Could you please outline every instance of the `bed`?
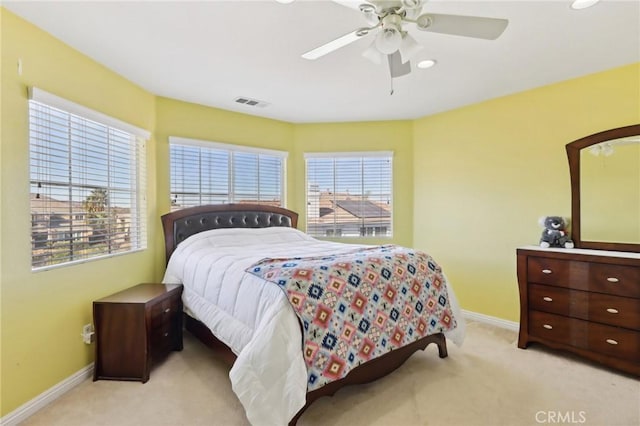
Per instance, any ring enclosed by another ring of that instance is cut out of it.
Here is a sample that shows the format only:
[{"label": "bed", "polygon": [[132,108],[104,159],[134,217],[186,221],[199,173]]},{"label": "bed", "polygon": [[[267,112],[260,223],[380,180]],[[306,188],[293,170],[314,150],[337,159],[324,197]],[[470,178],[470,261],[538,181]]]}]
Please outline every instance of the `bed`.
[{"label": "bed", "polygon": [[431,343],[437,344],[439,358],[447,357],[447,337],[460,345],[464,336],[464,321],[452,290],[448,288],[452,315],[457,321],[456,326],[446,331],[426,335],[408,344],[396,348],[352,368],[343,376],[315,388],[309,385],[306,357],[302,352],[303,335],[307,326],[291,309],[292,304],[283,289],[266,283],[263,276],[257,276],[250,273],[257,262],[281,257],[293,251],[297,259],[370,250],[368,246],[333,243],[316,240],[297,230],[298,213],[279,207],[248,204],[227,204],[186,208],[162,216],[167,264],[164,283],[184,283],[185,328],[214,351],[231,366],[230,377],[233,389],[244,407],[251,424],[294,424],[307,407],[320,397],[332,395],[344,386],[369,382],[384,376],[398,368],[417,350],[423,350]]}]

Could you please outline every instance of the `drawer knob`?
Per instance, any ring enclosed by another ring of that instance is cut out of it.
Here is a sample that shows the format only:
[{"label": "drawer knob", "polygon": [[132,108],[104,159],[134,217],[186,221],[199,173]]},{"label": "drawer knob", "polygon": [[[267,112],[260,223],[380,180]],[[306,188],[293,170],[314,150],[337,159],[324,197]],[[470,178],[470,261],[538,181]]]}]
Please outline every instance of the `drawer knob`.
[{"label": "drawer knob", "polygon": [[616,345],[619,343],[616,340],[612,339],[606,339],[606,342],[611,345]]},{"label": "drawer knob", "polygon": [[541,271],[545,274],[551,274],[552,272],[552,270],[548,269],[544,269]]},{"label": "drawer knob", "polygon": [[612,308],[608,308],[605,310],[609,313],[613,314],[617,314],[620,312],[616,309]]},{"label": "drawer knob", "polygon": [[164,313],[169,313],[171,310],[171,308],[166,308],[164,311]]},{"label": "drawer knob", "polygon": [[613,283],[618,283],[619,281],[619,279],[615,277],[609,277],[608,276],[607,281]]},{"label": "drawer knob", "polygon": [[164,337],[167,337],[169,334],[170,333],[166,332],[164,333]]},{"label": "drawer knob", "polygon": [[544,328],[550,330],[554,328],[552,326],[548,324],[544,324],[543,326]]},{"label": "drawer knob", "polygon": [[543,297],[543,300],[547,302],[551,302],[554,300],[550,297],[545,297],[547,296]]}]

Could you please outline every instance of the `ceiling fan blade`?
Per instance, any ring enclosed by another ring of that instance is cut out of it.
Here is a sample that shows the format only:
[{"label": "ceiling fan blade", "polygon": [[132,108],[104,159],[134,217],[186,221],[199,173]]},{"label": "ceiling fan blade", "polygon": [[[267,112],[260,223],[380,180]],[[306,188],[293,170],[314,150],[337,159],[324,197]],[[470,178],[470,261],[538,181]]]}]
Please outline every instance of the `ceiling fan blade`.
[{"label": "ceiling fan blade", "polygon": [[426,13],[419,16],[415,21],[417,28],[424,31],[484,39],[493,40],[499,37],[504,31],[508,24],[508,19],[491,18],[470,16]]},{"label": "ceiling fan blade", "polygon": [[360,39],[368,34],[370,30],[369,28],[361,28],[350,32],[340,37],[314,49],[302,54],[302,57],[309,60],[314,60]]}]

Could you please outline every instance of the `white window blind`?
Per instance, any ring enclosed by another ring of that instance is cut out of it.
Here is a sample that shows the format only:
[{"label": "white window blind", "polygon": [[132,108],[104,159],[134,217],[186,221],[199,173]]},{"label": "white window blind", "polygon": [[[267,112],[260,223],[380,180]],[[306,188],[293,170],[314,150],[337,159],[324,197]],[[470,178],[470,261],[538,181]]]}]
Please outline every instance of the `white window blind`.
[{"label": "white window blind", "polygon": [[146,248],[146,203],[145,199],[146,181],[145,141],[142,135],[148,135],[147,131],[131,132],[132,126],[126,131],[59,108],[56,105],[73,105],[73,110],[78,112],[89,111],[86,115],[99,114],[68,101],[56,102],[57,97],[44,97],[55,105],[45,104],[39,101],[46,92],[32,92],[29,108],[31,235],[32,249],[32,269],[38,269],[139,250]]},{"label": "white window blind", "polygon": [[307,233],[314,236],[337,237],[392,237],[392,152],[357,152],[355,153],[305,153],[306,165],[307,208]]},{"label": "white window blind", "polygon": [[170,150],[171,200],[172,210],[207,204],[245,203],[267,204],[277,206],[284,206],[284,169],[287,153],[280,151],[259,149],[176,137],[170,137]]}]

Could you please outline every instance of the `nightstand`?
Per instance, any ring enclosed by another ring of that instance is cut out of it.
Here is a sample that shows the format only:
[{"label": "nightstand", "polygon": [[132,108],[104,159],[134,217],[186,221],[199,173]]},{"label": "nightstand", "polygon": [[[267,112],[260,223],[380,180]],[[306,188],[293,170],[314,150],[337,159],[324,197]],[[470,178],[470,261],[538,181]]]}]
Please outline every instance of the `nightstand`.
[{"label": "nightstand", "polygon": [[99,379],[148,381],[151,365],[165,357],[169,352],[182,350],[182,284],[150,284],[146,283],[137,285],[93,302],[93,312],[96,337],[96,350],[94,374],[94,381]]}]

